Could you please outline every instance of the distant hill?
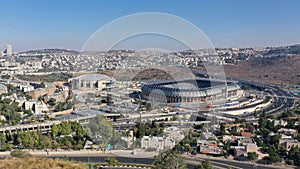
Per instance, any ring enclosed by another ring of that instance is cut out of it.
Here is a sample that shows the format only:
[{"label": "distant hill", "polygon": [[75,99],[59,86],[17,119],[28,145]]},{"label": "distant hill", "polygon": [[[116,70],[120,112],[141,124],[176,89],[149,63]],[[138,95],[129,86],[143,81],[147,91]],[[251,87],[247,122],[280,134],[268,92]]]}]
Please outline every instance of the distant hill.
[{"label": "distant hill", "polygon": [[79,52],[74,50],[64,49],[41,49],[37,50],[30,50],[25,52],[21,52],[20,54],[24,54],[37,53],[74,53],[78,54]]},{"label": "distant hill", "polygon": [[[224,65],[224,70],[227,77],[259,81],[264,83],[273,84],[287,84],[296,85],[294,84],[300,85],[300,54],[293,56],[286,56],[280,55],[272,57],[253,58],[249,60],[240,61],[235,65]],[[206,72],[205,68],[195,68],[199,71],[203,73],[207,73]]]},{"label": "distant hill", "polygon": [[269,48],[271,50],[267,51],[269,52],[263,53],[263,55],[268,56],[272,56],[276,55],[274,56],[283,55],[300,55],[300,44],[296,44],[298,45],[287,46],[281,47],[275,47],[275,48],[273,47]]}]

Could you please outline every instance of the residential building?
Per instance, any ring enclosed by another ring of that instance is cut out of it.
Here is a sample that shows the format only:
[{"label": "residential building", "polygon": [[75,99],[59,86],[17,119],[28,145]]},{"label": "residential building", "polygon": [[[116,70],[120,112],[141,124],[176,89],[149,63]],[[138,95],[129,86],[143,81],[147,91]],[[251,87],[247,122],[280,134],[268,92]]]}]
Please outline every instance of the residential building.
[{"label": "residential building", "polygon": [[159,150],[171,149],[172,148],[175,146],[175,140],[171,138],[166,137],[144,136],[143,137],[141,141],[141,148],[143,149],[147,149],[151,148]]},{"label": "residential building", "polygon": [[285,148],[288,152],[293,146],[296,147],[300,148],[300,142],[297,140],[284,139],[280,139],[279,142],[280,145],[284,147],[285,147]]},{"label": "residential building", "polygon": [[174,139],[175,141],[179,141],[183,139],[184,137],[184,135],[183,130],[180,129],[174,126],[169,127],[164,129],[164,133],[165,133],[167,137]]},{"label": "residential building", "polygon": [[221,143],[218,144],[217,141],[209,140],[197,140],[197,148],[199,153],[203,154],[220,155],[224,153],[224,149],[222,148],[225,146]]}]

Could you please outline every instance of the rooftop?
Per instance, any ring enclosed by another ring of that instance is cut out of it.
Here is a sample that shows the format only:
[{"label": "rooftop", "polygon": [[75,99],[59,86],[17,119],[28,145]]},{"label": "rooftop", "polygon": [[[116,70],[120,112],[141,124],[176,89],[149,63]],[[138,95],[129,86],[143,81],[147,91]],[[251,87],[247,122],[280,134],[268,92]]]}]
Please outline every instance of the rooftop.
[{"label": "rooftop", "polygon": [[108,76],[103,74],[86,74],[84,75],[78,76],[71,79],[71,80],[76,79],[78,79],[87,81],[91,81],[95,80],[93,81],[100,80],[110,80],[112,79]]}]

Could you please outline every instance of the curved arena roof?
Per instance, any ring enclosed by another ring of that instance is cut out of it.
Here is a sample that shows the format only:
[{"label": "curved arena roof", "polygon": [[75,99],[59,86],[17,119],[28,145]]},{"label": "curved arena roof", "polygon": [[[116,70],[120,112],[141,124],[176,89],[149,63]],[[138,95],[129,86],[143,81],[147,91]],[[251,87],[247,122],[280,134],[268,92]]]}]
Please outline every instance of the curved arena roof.
[{"label": "curved arena roof", "polygon": [[86,81],[90,81],[101,80],[112,80],[112,78],[106,75],[102,74],[86,74],[84,75],[83,75],[72,78],[72,80],[74,79],[78,79]]}]

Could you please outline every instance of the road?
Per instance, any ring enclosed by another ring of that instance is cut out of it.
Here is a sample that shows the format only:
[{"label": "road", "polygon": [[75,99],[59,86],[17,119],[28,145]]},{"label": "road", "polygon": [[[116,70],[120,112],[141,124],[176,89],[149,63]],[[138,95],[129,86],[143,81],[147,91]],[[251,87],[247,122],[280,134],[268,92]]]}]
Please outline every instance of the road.
[{"label": "road", "polygon": [[[238,162],[230,160],[224,159],[210,159],[213,165],[219,168],[226,168],[230,167],[234,169],[253,169],[254,165],[253,163],[243,162]],[[57,157],[53,156],[50,158],[64,158],[64,159],[77,161],[89,163],[106,162],[105,159],[110,156],[55,156]],[[152,164],[154,160],[153,158],[141,158],[123,157],[111,155],[112,156],[122,163],[126,163],[147,164]],[[203,161],[208,158],[199,158],[195,159],[193,158],[188,158],[187,160],[189,169],[193,169],[199,164],[197,163]],[[269,166],[265,165],[257,165],[256,169],[272,169],[277,168],[275,169],[283,168],[281,167]]]}]

